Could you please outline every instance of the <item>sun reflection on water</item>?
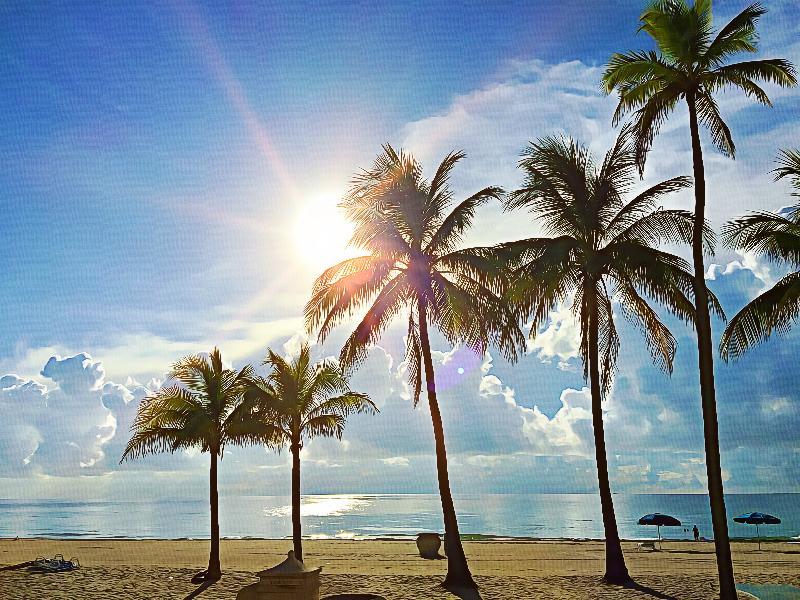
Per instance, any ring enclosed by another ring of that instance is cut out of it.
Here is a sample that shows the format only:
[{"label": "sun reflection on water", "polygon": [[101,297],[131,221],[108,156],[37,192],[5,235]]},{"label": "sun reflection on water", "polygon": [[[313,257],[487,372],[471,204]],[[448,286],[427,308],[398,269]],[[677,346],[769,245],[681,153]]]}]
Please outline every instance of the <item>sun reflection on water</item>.
[{"label": "sun reflection on water", "polygon": [[[367,497],[351,495],[321,495],[317,496],[302,496],[300,514],[304,517],[319,517],[340,516],[355,512],[362,512],[373,504],[373,500]],[[280,507],[263,509],[266,516],[285,517],[291,515],[291,505],[280,506]]]}]

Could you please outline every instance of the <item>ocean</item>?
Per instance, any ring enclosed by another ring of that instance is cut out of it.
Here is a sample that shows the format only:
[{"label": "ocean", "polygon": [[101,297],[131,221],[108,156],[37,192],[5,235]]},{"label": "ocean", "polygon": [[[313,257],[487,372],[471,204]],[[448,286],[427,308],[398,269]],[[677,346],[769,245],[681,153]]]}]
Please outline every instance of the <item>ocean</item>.
[{"label": "ocean", "polygon": [[[209,537],[209,507],[204,500],[112,501],[40,501],[0,500],[0,537],[203,539]],[[455,497],[455,502],[462,534],[504,537],[588,539],[602,539],[603,531],[598,495],[585,494],[475,494]],[[442,531],[441,507],[437,495],[413,494],[357,494],[353,495],[303,495],[302,512],[304,535],[320,539],[331,538],[352,539],[411,536],[424,531]],[[700,495],[678,494],[654,495],[615,495],[614,500],[620,535],[625,539],[655,539],[656,528],[637,525],[640,516],[654,512],[669,514],[682,521],[683,527],[662,527],[663,539],[690,539],[692,526],[697,524],[701,536],[712,538],[711,521],[707,497]],[[289,498],[278,496],[220,496],[221,535],[228,538],[283,538],[291,535]],[[800,494],[735,494],[726,496],[731,538],[755,537],[755,526],[733,523],[732,518],[742,513],[757,511],[773,514],[783,519],[780,525],[761,526],[761,535],[786,539],[800,536]]]}]

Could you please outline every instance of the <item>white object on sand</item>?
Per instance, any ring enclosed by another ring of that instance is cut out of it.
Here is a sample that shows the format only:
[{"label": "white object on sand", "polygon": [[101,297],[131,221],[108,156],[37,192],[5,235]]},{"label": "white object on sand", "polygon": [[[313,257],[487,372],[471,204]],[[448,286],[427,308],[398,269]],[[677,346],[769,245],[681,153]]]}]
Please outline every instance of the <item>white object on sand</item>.
[{"label": "white object on sand", "polygon": [[304,563],[296,559],[293,551],[289,551],[285,560],[281,563],[273,567],[259,572],[260,581],[241,589],[237,595],[237,600],[319,600],[320,577],[321,567],[314,569],[307,568]]}]

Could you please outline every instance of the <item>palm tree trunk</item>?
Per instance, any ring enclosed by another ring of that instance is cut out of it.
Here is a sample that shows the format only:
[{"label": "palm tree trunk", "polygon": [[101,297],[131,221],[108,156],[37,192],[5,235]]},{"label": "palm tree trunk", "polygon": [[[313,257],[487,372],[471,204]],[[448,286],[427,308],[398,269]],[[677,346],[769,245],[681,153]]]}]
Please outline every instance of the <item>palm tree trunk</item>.
[{"label": "palm tree trunk", "polygon": [[460,588],[477,589],[468,566],[460,536],[456,514],[450,488],[443,425],[437,399],[433,366],[427,324],[426,302],[421,297],[418,304],[421,349],[422,349],[427,392],[434,433],[439,491],[442,506],[445,530],[445,549],[448,561],[448,571],[443,585],[447,588]]},{"label": "palm tree trunk", "polygon": [[210,477],[210,504],[211,526],[210,554],[208,568],[206,576],[207,579],[219,579],[221,576],[220,553],[219,503],[218,502],[218,452],[212,449],[210,453],[211,454]]},{"label": "palm tree trunk", "polygon": [[301,504],[300,473],[300,452],[301,446],[299,440],[293,440],[291,445],[292,461],[292,516],[293,538],[293,546],[295,558],[300,561],[303,562],[302,539],[300,514]]},{"label": "palm tree trunk", "polygon": [[702,239],[706,200],[703,158],[698,126],[694,94],[687,94],[687,102],[689,110],[692,147],[695,197],[695,218],[693,232],[693,260],[694,274],[693,285],[696,304],[696,323],[700,379],[708,486],[719,579],[721,600],[734,600],[737,596],[729,541],[720,457],[718,427],[714,380],[713,347],[710,314],[708,306],[708,291],[706,287]]},{"label": "palm tree trunk", "polygon": [[599,330],[597,302],[594,288],[587,291],[589,306],[589,369],[592,404],[592,414],[597,470],[605,538],[606,555],[604,580],[610,583],[625,584],[631,581],[625,562],[617,527],[609,478],[602,409],[602,399],[599,369],[599,345],[598,340]]}]

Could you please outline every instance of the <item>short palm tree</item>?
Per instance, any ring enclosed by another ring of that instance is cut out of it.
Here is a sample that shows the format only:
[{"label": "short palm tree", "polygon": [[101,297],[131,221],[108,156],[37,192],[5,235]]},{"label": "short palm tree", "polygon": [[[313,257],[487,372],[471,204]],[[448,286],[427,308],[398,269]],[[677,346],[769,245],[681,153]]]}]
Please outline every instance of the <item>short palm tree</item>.
[{"label": "short palm tree", "polygon": [[238,371],[224,367],[220,351],[215,348],[208,356],[198,355],[183,357],[174,364],[169,377],[175,384],[163,387],[142,401],[131,429],[133,433],[120,462],[160,452],[173,452],[195,448],[210,454],[209,496],[211,519],[211,543],[208,569],[201,575],[208,580],[217,580],[221,577],[218,484],[218,460],[222,459],[226,445],[267,443],[273,434],[272,428],[252,418],[243,397],[246,384],[252,374],[252,368],[247,366]]},{"label": "short palm tree", "polygon": [[[732,318],[721,339],[720,346],[721,355],[726,360],[740,357],[747,349],[768,339],[773,332],[786,333],[800,316],[800,203],[783,214],[764,212],[755,213],[730,222],[723,228],[723,241],[729,246],[760,253],[774,262],[788,265],[793,271],[782,278],[770,289],[756,297]],[[790,177],[796,191],[794,195],[800,198],[800,151],[783,150],[779,159],[780,167],[775,170],[776,178]]]},{"label": "short palm tree", "polygon": [[515,345],[523,343],[516,316],[500,303],[501,269],[482,249],[457,249],[463,235],[470,227],[477,207],[501,196],[501,189],[489,186],[451,207],[453,195],[448,182],[451,171],[464,154],[455,151],[444,158],[431,181],[423,179],[419,163],[413,157],[386,145],[371,168],[358,174],[342,206],[355,227],[351,244],[366,253],[328,268],[315,282],[312,297],[304,310],[309,330],[318,330],[319,340],[324,340],[335,325],[351,315],[356,308],[369,303],[367,312],[341,349],[340,362],[349,369],[365,358],[370,345],[376,342],[393,318],[403,311],[408,311],[407,362],[415,405],[419,401],[423,370],[435,441],[438,481],[443,513],[448,570],[444,585],[453,588],[476,588],[462,546],[449,481],[444,431],[437,395],[428,326],[434,323],[451,343],[464,342],[481,354],[490,342],[495,342],[513,359]]},{"label": "short palm tree", "polygon": [[661,126],[679,102],[685,101],[688,108],[692,149],[695,199],[695,225],[692,239],[695,295],[698,299],[697,334],[702,405],[703,409],[707,473],[721,594],[723,600],[735,598],[736,594],[728,534],[719,451],[716,400],[714,388],[713,347],[710,315],[705,300],[708,292],[705,280],[702,237],[706,210],[705,178],[699,127],[702,123],[710,132],[713,143],[723,154],[733,157],[736,150],[731,133],[720,113],[713,94],[724,89],[738,88],[757,101],[770,106],[769,96],[757,83],[766,82],[784,86],[796,85],[795,70],[791,63],[782,59],[753,60],[735,63],[726,63],[735,54],[757,51],[756,23],[766,11],[758,2],[746,8],[713,36],[712,0],[696,0],[691,7],[683,0],[656,0],[640,15],[641,30],[650,35],[656,43],[657,51],[636,51],[612,55],[602,80],[606,92],[618,91],[620,99],[614,119],[617,123],[626,112],[634,111],[637,161],[643,170],[646,155]]},{"label": "short palm tree", "polygon": [[580,325],[580,351],[590,388],[596,461],[606,545],[605,581],[622,584],[630,581],[619,538],[609,480],[602,402],[611,387],[619,347],[612,297],[625,317],[642,332],[655,364],[670,373],[677,344],[674,338],[647,300],[656,300],[684,321],[693,322],[692,279],[687,261],[654,247],[660,242],[690,242],[693,218],[690,212],[656,208],[658,198],[692,184],[689,178],[679,177],[660,182],[628,201],[624,200],[636,173],[634,148],[630,140],[630,130],[625,127],[600,165],[595,162],[587,149],[571,139],[548,137],[528,146],[519,164],[525,175],[523,187],[509,195],[505,203],[507,210],[527,208],[551,237],[538,237],[502,244],[497,250],[515,270],[507,295],[532,322],[531,335],[535,335],[554,306],[572,298],[572,310]]},{"label": "short palm tree", "polygon": [[304,441],[317,437],[334,437],[341,439],[347,417],[352,413],[377,412],[377,408],[367,395],[352,391],[342,371],[334,361],[324,361],[315,365],[311,363],[310,348],[304,343],[297,357],[289,362],[270,349],[264,363],[271,369],[267,377],[252,377],[246,393],[247,401],[266,427],[276,429],[270,444],[277,449],[289,445],[292,458],[292,516],[294,553],[297,560],[303,560],[300,512],[301,501],[300,478],[300,454]]}]

